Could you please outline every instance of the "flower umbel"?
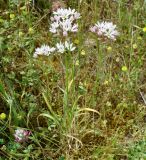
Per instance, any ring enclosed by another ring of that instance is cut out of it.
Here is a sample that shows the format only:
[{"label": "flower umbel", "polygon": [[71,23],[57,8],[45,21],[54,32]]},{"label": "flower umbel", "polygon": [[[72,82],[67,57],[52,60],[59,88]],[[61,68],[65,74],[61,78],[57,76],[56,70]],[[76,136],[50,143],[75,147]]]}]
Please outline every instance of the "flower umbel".
[{"label": "flower umbel", "polygon": [[51,47],[47,45],[43,45],[39,48],[36,48],[33,56],[35,58],[39,57],[37,56],[39,55],[43,55],[48,56],[55,51],[55,49],[53,46],[51,49]]},{"label": "flower umbel", "polygon": [[75,9],[69,9],[71,8],[67,9],[60,8],[55,12],[53,12],[53,15],[55,16],[51,17],[51,19],[52,23],[49,30],[50,30],[50,32],[54,33],[58,33],[62,32],[63,36],[67,36],[69,32],[77,32],[78,30],[78,23],[77,25],[76,20],[80,18],[80,13],[76,12]]},{"label": "flower umbel", "polygon": [[111,22],[107,22],[105,21],[103,22],[97,22],[94,26],[90,28],[90,31],[95,33],[99,36],[101,37],[105,37],[111,39],[112,40],[116,40],[116,38],[119,34],[119,32],[115,29],[118,27]]},{"label": "flower umbel", "polygon": [[22,142],[26,142],[28,139],[31,133],[32,132],[22,129],[19,129],[15,130],[15,135],[14,133],[15,141],[21,143]]}]

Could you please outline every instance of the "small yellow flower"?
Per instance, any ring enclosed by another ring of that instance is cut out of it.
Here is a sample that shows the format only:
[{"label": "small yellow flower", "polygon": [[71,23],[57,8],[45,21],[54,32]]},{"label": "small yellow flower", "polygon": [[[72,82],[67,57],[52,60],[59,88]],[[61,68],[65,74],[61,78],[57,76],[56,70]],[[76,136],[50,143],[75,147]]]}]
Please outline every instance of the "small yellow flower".
[{"label": "small yellow flower", "polygon": [[106,79],[104,82],[104,85],[108,85],[109,83],[108,79],[107,81]]},{"label": "small yellow flower", "polygon": [[107,47],[107,51],[110,52],[112,51],[112,47],[108,46],[110,47]]},{"label": "small yellow flower", "polygon": [[24,33],[20,31],[19,33],[19,37],[23,36]]},{"label": "small yellow flower", "polygon": [[31,26],[28,31],[30,33],[28,34],[33,34],[34,32],[34,30]]},{"label": "small yellow flower", "polygon": [[143,32],[146,32],[146,27],[144,27],[143,30]]},{"label": "small yellow flower", "polygon": [[81,53],[81,55],[85,55],[86,54],[85,50],[82,50]]},{"label": "small yellow flower", "polygon": [[10,19],[14,19],[15,18],[15,14],[10,14]]},{"label": "small yellow flower", "polygon": [[6,118],[6,114],[5,113],[1,113],[0,115],[0,119],[3,120],[7,119]]},{"label": "small yellow flower", "polygon": [[77,60],[75,64],[77,66],[79,66],[79,60]]},{"label": "small yellow flower", "polygon": [[129,69],[125,66],[123,66],[122,69],[123,72],[125,72]]},{"label": "small yellow flower", "polygon": [[137,49],[137,44],[133,44],[133,49]]},{"label": "small yellow flower", "polygon": [[79,43],[79,41],[80,40],[76,39],[75,38],[74,43],[78,45]]}]

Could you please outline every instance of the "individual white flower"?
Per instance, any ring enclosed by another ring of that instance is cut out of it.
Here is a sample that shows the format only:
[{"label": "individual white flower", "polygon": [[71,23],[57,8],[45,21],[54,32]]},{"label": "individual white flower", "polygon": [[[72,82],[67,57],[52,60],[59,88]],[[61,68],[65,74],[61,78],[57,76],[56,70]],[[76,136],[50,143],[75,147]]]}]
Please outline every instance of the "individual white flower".
[{"label": "individual white flower", "polygon": [[57,32],[57,29],[59,26],[58,22],[53,22],[55,23],[52,23],[50,28],[50,32],[55,33]]},{"label": "individual white flower", "polygon": [[51,47],[47,45],[43,45],[39,48],[36,48],[33,56],[35,58],[39,57],[37,56],[39,55],[43,55],[48,56],[55,51],[55,49],[53,46],[51,49]]},{"label": "individual white flower", "polygon": [[119,33],[116,28],[118,27],[111,22],[107,22],[105,21],[103,22],[98,22],[94,25],[96,26],[91,27],[90,30],[92,32],[96,33],[100,36],[103,36],[113,40],[116,40],[116,36],[120,35],[119,34]]},{"label": "individual white flower", "polygon": [[14,135],[16,143],[17,142],[23,142],[27,141],[29,137],[31,134],[31,132],[23,129],[17,129],[16,131],[15,129],[15,134]]},{"label": "individual white flower", "polygon": [[59,42],[61,43],[57,43],[56,45],[56,49],[57,47],[58,52],[63,53],[65,52],[65,48],[63,43]]},{"label": "individual white flower", "polygon": [[72,27],[72,24],[70,20],[68,19],[62,22],[60,22],[60,24],[62,27],[63,31],[70,31]]},{"label": "individual white flower", "polygon": [[95,26],[91,27],[90,26],[90,31],[95,33],[97,31],[97,27]]},{"label": "individual white flower", "polygon": [[57,51],[60,53],[64,53],[67,49],[67,51],[71,51],[71,52],[75,50],[76,47],[73,46],[73,44],[67,41],[64,42],[66,43],[62,43],[62,42],[56,44]]},{"label": "individual white flower", "polygon": [[67,41],[65,41],[65,48],[69,51],[74,51],[76,47],[73,47],[73,44]]},{"label": "individual white flower", "polygon": [[72,32],[77,32],[78,30],[78,24],[74,24],[71,29]]},{"label": "individual white flower", "polygon": [[57,23],[60,19],[60,17],[56,15],[55,14],[54,19]]},{"label": "individual white flower", "polygon": [[57,31],[58,30],[54,27],[51,27],[49,30],[51,31],[49,32],[56,33]]},{"label": "individual white flower", "polygon": [[75,11],[74,16],[75,19],[79,19],[80,17],[80,13],[76,12]]},{"label": "individual white flower", "polygon": [[65,36],[67,36],[69,31],[72,32],[77,32],[78,30],[78,24],[72,24],[70,20],[68,19],[60,23],[61,28],[62,27],[64,37]]}]

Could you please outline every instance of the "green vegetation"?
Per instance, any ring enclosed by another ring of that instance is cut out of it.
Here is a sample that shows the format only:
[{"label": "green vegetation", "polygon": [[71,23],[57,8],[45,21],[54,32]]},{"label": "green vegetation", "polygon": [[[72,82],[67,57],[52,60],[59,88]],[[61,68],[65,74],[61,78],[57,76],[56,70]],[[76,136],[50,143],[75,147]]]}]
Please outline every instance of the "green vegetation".
[{"label": "green vegetation", "polygon": [[[15,0],[7,1],[0,0],[0,160],[23,160],[39,160],[43,159],[50,160],[146,160],[146,56],[146,0],[80,0],[68,0],[64,6],[68,8],[74,9],[81,14],[81,17],[75,22],[79,24],[77,33],[69,33],[66,38],[62,35],[56,35],[48,31],[52,22],[50,19],[53,16],[52,1]],[[56,51],[48,56],[42,55],[34,57],[35,50],[44,44],[54,46],[61,41],[64,42],[69,39],[76,48],[72,51],[68,49],[63,54]],[[98,22],[106,21],[114,23],[119,34],[114,40],[97,35],[88,29]]]}]

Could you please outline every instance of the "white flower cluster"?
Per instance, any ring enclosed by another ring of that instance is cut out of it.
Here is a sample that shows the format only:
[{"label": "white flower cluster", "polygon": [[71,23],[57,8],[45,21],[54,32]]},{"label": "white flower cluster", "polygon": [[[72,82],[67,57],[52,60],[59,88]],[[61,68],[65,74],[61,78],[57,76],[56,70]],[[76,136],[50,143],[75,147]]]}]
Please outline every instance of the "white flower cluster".
[{"label": "white flower cluster", "polygon": [[[63,34],[63,36],[67,36],[69,32],[77,32],[78,30],[78,24],[76,22],[80,17],[80,13],[76,12],[75,9],[67,9],[59,8],[58,10],[53,12],[53,17],[51,17],[52,24],[51,24],[50,28],[50,32],[54,33],[58,33],[62,32]],[[68,41],[63,42],[65,43],[59,42],[61,43],[57,43],[55,48],[47,45],[43,45],[40,47],[35,49],[35,51],[33,57],[36,58],[40,55],[43,55],[48,56],[54,52],[55,51],[59,53],[63,53],[67,51],[71,51],[70,52],[74,51],[76,47],[74,47],[72,43]]]},{"label": "white flower cluster", "polygon": [[[61,33],[64,35],[62,36],[66,36],[71,32],[77,32],[78,30],[78,26],[77,21],[80,17],[80,13],[79,13],[74,9],[67,9],[59,8],[58,10],[53,12],[53,17],[51,17],[51,21],[52,21],[50,28],[50,32],[54,33],[55,34]],[[56,47],[51,47],[47,45],[42,45],[40,48],[36,48],[34,53],[33,57],[36,58],[40,55],[43,55],[48,56],[54,52],[55,51],[59,53],[70,52],[74,51],[76,47],[73,46],[73,43],[69,42],[71,41],[66,41],[64,42],[60,42],[56,44]],[[96,33],[99,37],[108,38],[112,40],[116,40],[116,38],[119,34],[119,33],[116,28],[118,27],[111,22],[102,21],[104,22],[98,22],[93,26],[90,29],[90,31]],[[64,39],[68,39],[68,36],[67,38]]]},{"label": "white flower cluster", "polygon": [[94,26],[90,28],[90,31],[95,33],[99,36],[107,37],[108,38],[114,40],[116,40],[116,36],[120,35],[119,34],[119,33],[116,29],[116,24],[115,26],[112,22],[108,22],[104,21],[105,22],[97,22]]},{"label": "white flower cluster", "polygon": [[53,46],[51,49],[51,47],[47,45],[43,45],[39,48],[36,48],[33,56],[35,58],[39,57],[37,56],[39,55],[43,55],[48,56],[55,51],[55,49]]},{"label": "white flower cluster", "polygon": [[71,8],[67,9],[59,8],[57,11],[53,12],[53,17],[51,17],[51,21],[52,21],[50,28],[50,32],[54,33],[58,33],[62,32],[63,34],[63,36],[67,36],[69,32],[77,32],[78,30],[78,24],[76,22],[80,17],[80,13],[76,12],[75,9],[69,9]]},{"label": "white flower cluster", "polygon": [[36,58],[40,55],[43,55],[48,56],[52,53],[57,50],[58,53],[64,53],[66,51],[70,51],[70,52],[74,51],[76,47],[72,46],[74,45],[68,41],[64,41],[66,42],[64,43],[61,42],[56,44],[56,48],[52,47],[51,49],[51,47],[47,45],[43,45],[39,48],[36,48],[34,53],[33,57]]}]

